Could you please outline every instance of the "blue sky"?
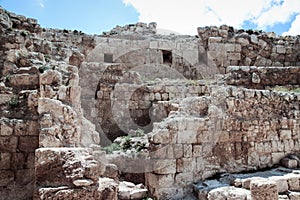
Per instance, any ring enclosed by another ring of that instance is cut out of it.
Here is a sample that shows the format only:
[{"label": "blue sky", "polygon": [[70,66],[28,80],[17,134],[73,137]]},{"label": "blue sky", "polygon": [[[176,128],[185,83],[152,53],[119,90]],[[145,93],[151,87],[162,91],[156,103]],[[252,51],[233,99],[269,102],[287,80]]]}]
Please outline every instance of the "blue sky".
[{"label": "blue sky", "polygon": [[7,10],[30,17],[38,19],[39,23],[44,27],[78,30],[91,34],[100,34],[104,31],[108,31],[117,25],[122,25],[139,22],[158,22],[158,28],[172,30],[184,34],[196,34],[197,27],[201,26],[218,25],[227,24],[236,28],[253,29],[257,29],[267,31],[273,31],[280,35],[300,35],[300,0],[253,0],[249,1],[239,0],[0,0],[0,5]]}]

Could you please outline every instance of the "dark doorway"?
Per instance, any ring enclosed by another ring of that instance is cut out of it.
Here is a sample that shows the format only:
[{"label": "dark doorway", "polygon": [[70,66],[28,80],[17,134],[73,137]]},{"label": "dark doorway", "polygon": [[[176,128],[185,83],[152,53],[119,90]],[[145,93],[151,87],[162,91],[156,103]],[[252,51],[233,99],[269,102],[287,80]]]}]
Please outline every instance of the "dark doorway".
[{"label": "dark doorway", "polygon": [[109,63],[113,63],[113,54],[104,54],[104,62]]},{"label": "dark doorway", "polygon": [[172,64],[172,52],[171,51],[163,50],[162,49],[163,59],[163,64],[165,64],[171,66]]}]

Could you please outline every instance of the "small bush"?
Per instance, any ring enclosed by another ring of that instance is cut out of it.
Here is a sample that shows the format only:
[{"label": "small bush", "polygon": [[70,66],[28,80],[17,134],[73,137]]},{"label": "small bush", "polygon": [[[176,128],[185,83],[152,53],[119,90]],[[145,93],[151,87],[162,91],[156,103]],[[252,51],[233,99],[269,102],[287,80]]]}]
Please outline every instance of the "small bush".
[{"label": "small bush", "polygon": [[144,149],[148,149],[147,148],[145,143],[138,142],[135,147],[136,151],[139,152]]},{"label": "small bush", "polygon": [[125,136],[123,139],[125,140],[121,143],[121,146],[123,150],[127,150],[131,148],[132,148],[131,140],[132,140],[129,136]]},{"label": "small bush", "polygon": [[105,152],[109,154],[113,153],[113,151],[116,151],[121,149],[120,145],[116,143],[111,143],[110,145],[102,148],[102,150],[106,151]]},{"label": "small bush", "polygon": [[136,135],[137,137],[141,137],[145,135],[144,130],[143,130],[139,128],[136,130]]}]

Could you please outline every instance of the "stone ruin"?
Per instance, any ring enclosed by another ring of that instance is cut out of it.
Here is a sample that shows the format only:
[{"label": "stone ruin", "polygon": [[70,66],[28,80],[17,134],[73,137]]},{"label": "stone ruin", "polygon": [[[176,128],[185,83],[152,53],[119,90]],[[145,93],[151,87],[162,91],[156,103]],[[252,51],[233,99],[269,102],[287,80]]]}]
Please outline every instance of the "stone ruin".
[{"label": "stone ruin", "polygon": [[101,35],[88,35],[78,31],[47,29],[40,27],[36,20],[12,13],[0,8],[0,108],[0,199],[110,199],[239,199],[243,200],[254,199],[300,199],[300,89],[300,36],[278,36],[273,33],[249,30],[237,30],[228,26],[198,28],[198,36],[168,35],[156,35],[156,24],[139,23],[116,28]]}]

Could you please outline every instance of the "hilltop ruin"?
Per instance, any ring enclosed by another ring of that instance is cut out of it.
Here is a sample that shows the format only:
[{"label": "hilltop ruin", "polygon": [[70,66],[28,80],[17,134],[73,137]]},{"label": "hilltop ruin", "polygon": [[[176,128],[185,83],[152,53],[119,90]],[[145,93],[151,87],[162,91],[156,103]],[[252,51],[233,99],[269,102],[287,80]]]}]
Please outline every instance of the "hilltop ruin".
[{"label": "hilltop ruin", "polygon": [[[156,35],[156,23],[138,23],[116,28],[101,35],[88,35],[76,30],[62,30],[42,28],[35,20],[0,9],[0,199],[112,199],[245,199],[300,199],[299,155],[300,145],[300,36],[279,36],[273,33],[249,30],[237,30],[227,25],[198,28],[198,36],[172,35]],[[256,178],[240,174],[273,168],[269,174]],[[285,168],[277,169],[282,164]]]}]

